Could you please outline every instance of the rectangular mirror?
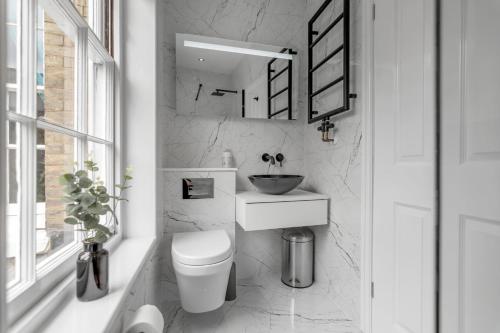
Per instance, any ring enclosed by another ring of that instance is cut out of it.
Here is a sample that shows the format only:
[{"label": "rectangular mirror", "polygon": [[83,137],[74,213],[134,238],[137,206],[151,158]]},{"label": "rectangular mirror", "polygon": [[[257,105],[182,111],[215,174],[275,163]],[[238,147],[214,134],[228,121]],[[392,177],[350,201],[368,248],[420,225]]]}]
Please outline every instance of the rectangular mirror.
[{"label": "rectangular mirror", "polygon": [[288,48],[203,36],[177,33],[176,38],[176,103],[177,113],[182,115],[219,116],[228,116],[263,119],[293,120],[297,118],[298,78],[298,60],[296,52]]}]

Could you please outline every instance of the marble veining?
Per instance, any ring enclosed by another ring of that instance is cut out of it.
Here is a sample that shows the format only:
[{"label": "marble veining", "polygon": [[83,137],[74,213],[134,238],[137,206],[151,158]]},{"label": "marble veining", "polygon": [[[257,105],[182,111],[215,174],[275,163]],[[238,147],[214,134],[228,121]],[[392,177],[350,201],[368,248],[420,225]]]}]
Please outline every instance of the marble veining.
[{"label": "marble veining", "polygon": [[[315,284],[310,288],[300,290],[287,287],[280,282],[280,230],[245,232],[237,228],[235,236],[238,290],[238,299],[227,303],[220,309],[204,315],[186,314],[180,307],[174,274],[169,265],[169,241],[173,227],[184,230],[199,230],[199,219],[183,210],[163,209],[163,222],[172,225],[166,228],[159,250],[158,264],[163,267],[160,278],[162,294],[160,304],[170,332],[359,332],[360,254],[360,148],[362,140],[360,111],[355,100],[350,112],[335,119],[334,143],[322,143],[315,124],[308,125],[306,121],[307,99],[306,22],[324,0],[160,0],[159,47],[160,127],[161,162],[163,167],[174,168],[217,167],[221,165],[222,152],[227,149],[232,151],[238,169],[236,183],[238,190],[251,190],[252,186],[247,179],[249,174],[270,173],[292,173],[305,175],[304,189],[328,195],[331,199],[329,225],[313,227],[316,238],[316,255]],[[241,119],[226,115],[203,116],[181,115],[176,112],[175,36],[177,32],[188,33],[291,47],[298,50],[300,62],[298,107],[300,111],[298,121],[270,121]],[[359,93],[360,71],[360,0],[353,0],[351,4],[351,91]],[[259,159],[264,151],[272,154],[283,153],[286,158],[283,169],[270,166]],[[207,225],[216,224],[217,220],[210,220]],[[162,203],[169,203],[164,196]],[[335,43],[335,37],[328,42]]]},{"label": "marble veining", "polygon": [[[159,68],[162,73],[159,77],[159,84],[160,155],[162,167],[217,167],[221,165],[221,158],[223,150],[230,150],[233,154],[235,163],[239,170],[237,178],[237,188],[243,190],[252,188],[247,176],[256,173],[270,172],[277,173],[295,173],[303,169],[303,114],[299,111],[299,121],[272,120],[242,120],[240,116],[228,115],[224,111],[214,110],[211,116],[190,114],[182,110],[176,110],[175,33],[186,33],[290,47],[302,50],[303,41],[295,37],[304,33],[304,2],[300,0],[259,0],[253,1],[231,0],[188,1],[182,0],[164,0],[159,2],[161,12],[159,24]],[[267,165],[261,161],[260,157],[265,151],[271,154],[282,153],[287,157],[283,168],[275,167],[269,170]],[[300,94],[298,100],[299,110],[304,104],[304,95]],[[303,54],[299,52],[298,59],[302,58]]]},{"label": "marble veining", "polygon": [[[359,322],[360,305],[359,300],[360,276],[360,223],[361,159],[360,150],[362,137],[361,126],[361,113],[354,98],[352,102],[352,111],[331,119],[336,123],[333,135],[335,142],[319,144],[319,133],[314,125],[306,125],[304,137],[305,175],[305,182],[304,187],[309,190],[326,194],[331,198],[329,210],[329,225],[314,228],[317,239],[317,259],[321,272],[317,277],[318,283],[332,283],[337,290],[336,302],[353,322]],[[361,79],[360,56],[360,30],[361,24],[360,1],[351,1],[351,74],[350,91],[359,93]],[[321,0],[307,0],[308,17],[312,15],[322,2]],[[334,10],[327,12],[325,22],[338,15],[337,3]],[[335,45],[339,42],[340,36],[334,36],[326,42]]]},{"label": "marble veining", "polygon": [[315,286],[308,289],[298,289],[292,290],[279,282],[279,276],[275,274],[269,274],[268,279],[265,283],[260,285],[248,284],[241,282],[237,287],[239,296],[234,302],[227,302],[219,309],[205,314],[195,315],[184,312],[179,304],[174,303],[170,304],[169,310],[170,315],[167,319],[168,332],[290,332],[361,332],[353,326],[352,320],[343,313],[342,309],[336,306],[332,297],[324,295],[323,291]]},{"label": "marble veining", "polygon": [[[160,268],[159,282],[160,286],[159,290],[160,300],[156,303],[160,308],[166,317],[170,316],[172,302],[176,303],[180,302],[175,273],[172,265],[171,248],[173,234],[179,232],[187,232],[223,229],[229,233],[234,249],[235,239],[235,220],[234,216],[235,196],[235,174],[234,170],[222,171],[224,170],[205,171],[201,169],[197,170],[167,169],[162,172],[161,182],[162,200],[162,223],[163,228],[159,234],[160,242],[158,252],[160,259],[158,263]],[[214,199],[198,199],[186,200],[182,199],[182,178],[214,178]]]}]

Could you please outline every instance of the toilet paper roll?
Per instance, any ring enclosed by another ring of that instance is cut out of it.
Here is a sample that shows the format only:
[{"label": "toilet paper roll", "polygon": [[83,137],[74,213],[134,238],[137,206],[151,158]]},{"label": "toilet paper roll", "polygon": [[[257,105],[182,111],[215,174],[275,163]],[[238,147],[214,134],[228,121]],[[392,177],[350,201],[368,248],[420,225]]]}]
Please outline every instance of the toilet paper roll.
[{"label": "toilet paper roll", "polygon": [[162,315],[158,308],[152,305],[143,305],[135,312],[125,330],[123,331],[126,333],[162,333],[164,325],[164,320]]}]

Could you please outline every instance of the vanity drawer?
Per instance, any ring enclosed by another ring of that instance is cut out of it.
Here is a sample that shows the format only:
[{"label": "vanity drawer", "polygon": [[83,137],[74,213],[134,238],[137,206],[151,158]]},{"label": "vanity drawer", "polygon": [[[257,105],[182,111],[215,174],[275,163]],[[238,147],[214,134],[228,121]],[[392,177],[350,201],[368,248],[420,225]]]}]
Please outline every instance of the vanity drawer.
[{"label": "vanity drawer", "polygon": [[272,229],[308,226],[327,224],[328,199],[319,200],[285,201],[263,202],[247,203],[237,197],[236,202],[236,220],[244,230],[248,231]]}]

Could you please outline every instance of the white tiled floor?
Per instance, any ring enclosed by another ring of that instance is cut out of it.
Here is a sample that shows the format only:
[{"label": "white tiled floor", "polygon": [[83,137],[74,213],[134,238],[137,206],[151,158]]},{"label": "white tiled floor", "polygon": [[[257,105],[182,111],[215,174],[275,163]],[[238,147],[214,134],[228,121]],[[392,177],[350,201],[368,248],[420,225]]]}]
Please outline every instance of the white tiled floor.
[{"label": "white tiled floor", "polygon": [[166,320],[166,331],[171,332],[226,332],[230,333],[247,332],[359,332],[354,323],[344,315],[341,309],[335,305],[330,286],[317,284],[305,289],[295,289],[282,284],[278,273],[271,273],[263,280],[259,280],[261,284],[255,284],[250,281],[239,281],[237,290],[238,296],[235,301],[227,302],[219,309],[209,313],[201,314],[190,314],[183,311],[178,301],[165,304],[168,316]]}]

